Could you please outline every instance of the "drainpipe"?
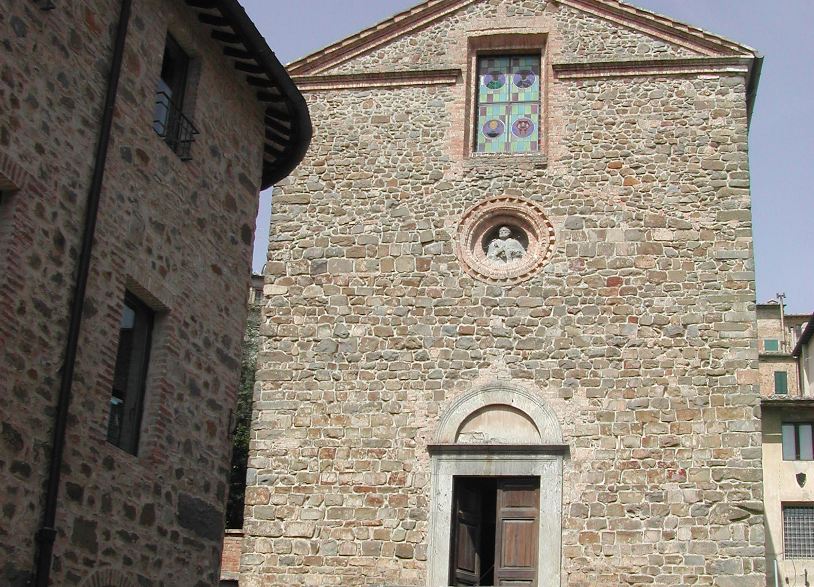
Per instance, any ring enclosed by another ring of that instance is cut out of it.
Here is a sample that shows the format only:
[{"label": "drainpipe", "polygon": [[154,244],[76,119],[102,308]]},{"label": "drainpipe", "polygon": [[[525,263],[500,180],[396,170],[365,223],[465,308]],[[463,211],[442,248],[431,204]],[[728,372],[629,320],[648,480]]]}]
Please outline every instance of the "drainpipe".
[{"label": "drainpipe", "polygon": [[85,214],[84,228],[73,296],[70,309],[70,317],[55,420],[54,425],[43,521],[36,538],[39,545],[35,563],[35,587],[49,587],[54,544],[57,533],[55,525],[65,441],[68,412],[70,403],[81,323],[91,256],[114,113],[132,0],[122,0],[107,87],[98,143],[96,148],[93,171]]}]

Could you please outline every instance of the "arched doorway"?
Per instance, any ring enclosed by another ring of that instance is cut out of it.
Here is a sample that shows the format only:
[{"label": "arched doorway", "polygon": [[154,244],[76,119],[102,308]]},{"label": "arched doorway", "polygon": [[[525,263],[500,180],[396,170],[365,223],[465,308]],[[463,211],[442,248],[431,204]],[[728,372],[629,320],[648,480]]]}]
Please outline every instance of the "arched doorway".
[{"label": "arched doorway", "polygon": [[428,585],[497,585],[506,582],[548,587],[560,584],[562,485],[562,460],[567,451],[556,415],[538,394],[503,384],[491,384],[458,397],[443,415],[433,444],[428,447],[431,457],[432,481]]}]

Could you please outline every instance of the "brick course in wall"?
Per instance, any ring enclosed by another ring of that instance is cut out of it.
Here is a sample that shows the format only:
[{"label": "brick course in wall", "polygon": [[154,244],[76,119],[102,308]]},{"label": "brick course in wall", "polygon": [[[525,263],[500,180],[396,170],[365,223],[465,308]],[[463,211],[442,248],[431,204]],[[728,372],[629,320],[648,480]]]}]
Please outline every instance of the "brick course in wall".
[{"label": "brick course in wall", "polygon": [[[317,134],[304,165],[275,192],[246,504],[241,579],[242,587],[306,585],[427,585],[434,550],[428,545],[433,504],[430,446],[442,417],[455,399],[492,381],[532,391],[555,413],[567,445],[562,478],[562,584],[574,587],[605,585],[708,585],[754,587],[765,585],[758,380],[749,186],[747,98],[751,52],[674,29],[646,28],[614,12],[615,2],[471,1],[416,30],[398,32],[396,23],[368,34],[386,39],[365,49],[353,40],[292,65],[306,92]],[[521,157],[470,157],[472,50],[484,35],[500,35],[503,46],[528,34],[543,39],[545,137],[541,155]],[[455,233],[462,215],[477,202],[503,194],[530,199],[542,206],[555,229],[554,253],[540,272],[520,285],[485,284],[467,275],[455,253]],[[398,85],[365,73],[398,71]],[[435,67],[459,71],[452,79],[426,72]]]}]

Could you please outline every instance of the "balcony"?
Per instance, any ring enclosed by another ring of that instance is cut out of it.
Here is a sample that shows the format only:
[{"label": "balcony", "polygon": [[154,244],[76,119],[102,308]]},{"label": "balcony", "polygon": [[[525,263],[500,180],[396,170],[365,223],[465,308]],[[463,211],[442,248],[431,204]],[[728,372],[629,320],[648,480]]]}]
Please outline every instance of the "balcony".
[{"label": "balcony", "polygon": [[191,146],[198,131],[192,123],[183,113],[179,107],[172,101],[167,93],[159,91],[156,95],[153,126],[154,130],[181,159],[186,161],[191,159]]}]

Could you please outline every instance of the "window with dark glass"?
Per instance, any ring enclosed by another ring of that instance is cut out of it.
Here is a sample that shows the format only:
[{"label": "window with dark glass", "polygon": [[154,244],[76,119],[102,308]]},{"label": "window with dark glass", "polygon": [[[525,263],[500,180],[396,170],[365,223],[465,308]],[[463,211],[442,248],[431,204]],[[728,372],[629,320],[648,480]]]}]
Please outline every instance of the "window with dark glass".
[{"label": "window with dark glass", "polygon": [[[7,251],[10,246],[10,241],[13,230],[12,224],[13,220],[12,200],[13,194],[9,191],[0,190],[0,281],[2,281],[2,277],[6,269],[5,264]],[[0,184],[3,184],[3,176],[0,175]]]},{"label": "window with dark glass", "polygon": [[814,506],[808,504],[802,505],[787,505],[782,505],[783,521],[784,559],[814,559]]},{"label": "window with dark glass", "polygon": [[788,394],[788,373],[785,371],[774,371],[774,394]]},{"label": "window with dark glass", "polygon": [[197,131],[190,121],[184,114],[184,102],[190,65],[190,59],[173,37],[168,35],[166,41],[160,78],[158,84],[154,116],[154,129],[179,156],[185,160],[190,158],[190,150],[191,144]]},{"label": "window with dark glass", "polygon": [[792,460],[810,461],[814,460],[814,437],[812,433],[813,426],[812,423],[782,423],[782,448],[783,460],[794,461]]},{"label": "window with dark glass", "polygon": [[152,310],[131,294],[126,293],[121,321],[112,392],[110,402],[110,410],[108,426],[108,440],[115,445],[132,454],[137,454],[140,426],[154,317]]},{"label": "window with dark glass", "polygon": [[475,138],[475,152],[480,153],[535,153],[539,151],[540,134],[541,62],[539,55],[511,55],[505,56],[492,55],[478,57],[478,81]]}]

